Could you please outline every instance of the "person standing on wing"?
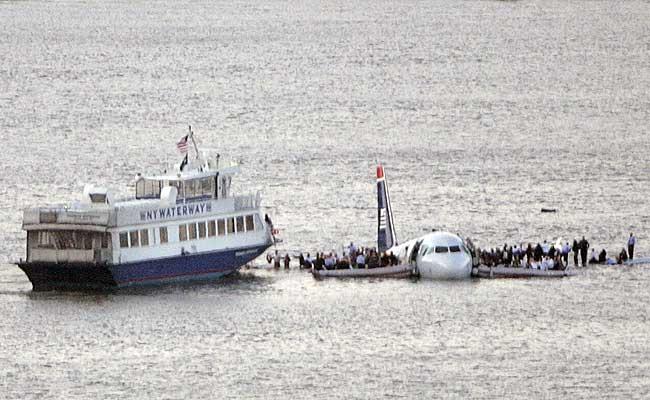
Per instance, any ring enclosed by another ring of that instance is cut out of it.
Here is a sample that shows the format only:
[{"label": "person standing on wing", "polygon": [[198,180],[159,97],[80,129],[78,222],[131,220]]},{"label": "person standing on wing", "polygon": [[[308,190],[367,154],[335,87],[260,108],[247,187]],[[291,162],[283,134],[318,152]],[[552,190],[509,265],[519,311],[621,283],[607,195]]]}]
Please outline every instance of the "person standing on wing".
[{"label": "person standing on wing", "polygon": [[586,239],[584,235],[581,240],[579,245],[580,247],[580,252],[582,264],[582,268],[587,266],[587,252],[590,246],[588,241]]},{"label": "person standing on wing", "polygon": [[566,267],[569,265],[568,258],[572,248],[571,247],[569,244],[569,242],[565,242],[567,243],[562,247],[561,254],[564,264],[565,268]]},{"label": "person standing on wing", "polygon": [[280,264],[281,258],[277,250],[275,252],[275,256],[273,257],[274,265],[274,269],[278,269],[280,268]]},{"label": "person standing on wing", "polygon": [[630,233],[630,236],[628,240],[628,252],[629,260],[633,260],[634,256],[634,249],[636,242],[636,237],[632,234],[634,233]]},{"label": "person standing on wing", "polygon": [[577,239],[574,239],[573,245],[572,248],[574,259],[574,265],[576,268],[579,267],[579,260],[578,262],[579,256],[579,250],[580,248]]}]

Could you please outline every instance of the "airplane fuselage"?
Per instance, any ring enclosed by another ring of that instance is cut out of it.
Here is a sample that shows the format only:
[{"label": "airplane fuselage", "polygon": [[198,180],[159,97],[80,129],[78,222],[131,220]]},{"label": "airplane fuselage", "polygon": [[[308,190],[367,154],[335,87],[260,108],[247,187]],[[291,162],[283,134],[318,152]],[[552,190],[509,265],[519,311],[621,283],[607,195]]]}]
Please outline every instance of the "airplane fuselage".
[{"label": "airplane fuselage", "polygon": [[430,279],[450,280],[470,278],[472,269],[472,256],[460,236],[445,232],[433,232],[419,238],[411,240],[388,250],[398,257],[401,263],[407,263],[415,265],[420,277]]}]

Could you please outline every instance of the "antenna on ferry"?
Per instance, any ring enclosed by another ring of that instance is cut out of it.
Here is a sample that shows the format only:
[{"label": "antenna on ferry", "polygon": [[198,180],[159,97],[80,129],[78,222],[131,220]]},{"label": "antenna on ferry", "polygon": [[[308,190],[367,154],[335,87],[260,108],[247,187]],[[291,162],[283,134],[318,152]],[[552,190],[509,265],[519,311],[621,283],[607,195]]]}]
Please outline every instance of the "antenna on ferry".
[{"label": "antenna on ferry", "polygon": [[193,136],[193,132],[190,124],[189,126],[189,137],[191,138],[193,145],[195,149],[196,157],[197,161],[199,158],[199,153],[198,148]]}]

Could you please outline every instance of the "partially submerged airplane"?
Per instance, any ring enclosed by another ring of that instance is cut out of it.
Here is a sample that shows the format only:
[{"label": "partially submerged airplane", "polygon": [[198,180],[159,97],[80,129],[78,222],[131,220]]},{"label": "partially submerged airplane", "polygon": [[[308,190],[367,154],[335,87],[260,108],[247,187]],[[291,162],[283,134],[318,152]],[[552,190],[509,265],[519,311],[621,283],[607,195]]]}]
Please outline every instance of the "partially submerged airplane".
[{"label": "partially submerged airplane", "polygon": [[378,219],[378,249],[380,253],[384,252],[391,253],[398,257],[400,264],[408,264],[413,265],[416,274],[423,278],[434,279],[465,279],[471,277],[473,264],[472,255],[465,241],[457,235],[446,232],[436,231],[398,245],[395,232],[393,216],[389,193],[383,166],[379,165],[377,171]]}]

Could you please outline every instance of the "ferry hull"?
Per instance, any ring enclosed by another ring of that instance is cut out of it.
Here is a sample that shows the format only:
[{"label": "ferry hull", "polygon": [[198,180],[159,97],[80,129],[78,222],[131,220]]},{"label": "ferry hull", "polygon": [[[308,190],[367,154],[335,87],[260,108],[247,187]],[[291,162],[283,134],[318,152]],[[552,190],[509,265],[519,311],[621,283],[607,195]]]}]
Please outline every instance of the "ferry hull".
[{"label": "ferry hull", "polygon": [[87,263],[58,263],[35,262],[31,263],[21,263],[17,264],[25,273],[32,284],[34,291],[69,290],[97,290],[118,287],[112,276],[109,269],[104,265],[98,265]]},{"label": "ferry hull", "polygon": [[19,263],[18,266],[25,272],[32,284],[34,291],[67,290],[90,290],[113,289],[134,286],[154,285],[179,282],[214,280],[232,273],[247,263],[261,255],[270,245],[203,253],[180,255],[181,256],[115,265],[102,265],[87,263]]}]

